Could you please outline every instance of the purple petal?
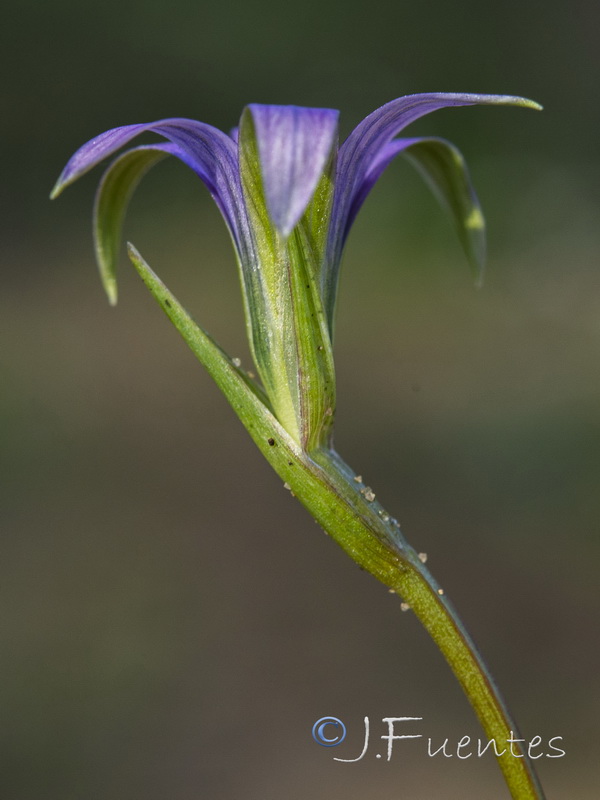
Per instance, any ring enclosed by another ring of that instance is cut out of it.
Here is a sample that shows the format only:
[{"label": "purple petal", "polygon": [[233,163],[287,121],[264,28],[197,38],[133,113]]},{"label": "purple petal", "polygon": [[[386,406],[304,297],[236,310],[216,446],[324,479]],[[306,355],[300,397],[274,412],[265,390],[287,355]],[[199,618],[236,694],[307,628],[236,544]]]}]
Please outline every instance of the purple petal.
[{"label": "purple petal", "polygon": [[210,190],[225,218],[239,246],[244,238],[247,225],[239,177],[236,146],[233,140],[223,132],[209,125],[189,119],[174,118],[146,124],[129,125],[110,130],[84,144],[71,158],[64,169],[51,195],[55,197],[68,185],[87,172],[101,161],[121,148],[138,135],[147,132],[153,132],[166,138],[178,148],[177,156],[195,170]]},{"label": "purple petal", "polygon": [[359,209],[370,190],[394,157],[401,152],[415,166],[452,219],[466,254],[477,275],[481,278],[485,260],[485,222],[464,158],[455,146],[441,138],[414,138],[410,139],[395,139],[383,146],[373,161],[370,168],[355,195],[349,211],[343,238],[345,238]]},{"label": "purple petal", "polygon": [[387,167],[396,156],[400,153],[421,140],[417,138],[404,138],[402,139],[395,139],[382,147],[373,159],[369,168],[361,183],[356,190],[349,209],[344,230],[342,234],[342,242],[346,238],[357,214],[369,193]]},{"label": "purple petal", "polygon": [[330,257],[338,261],[348,228],[348,221],[355,199],[360,193],[363,182],[383,148],[410,123],[427,114],[445,107],[473,105],[477,104],[516,105],[533,108],[539,108],[538,104],[520,97],[497,95],[433,93],[410,95],[396,99],[374,111],[357,126],[340,148],[337,172],[336,187],[330,232]]},{"label": "purple petal", "polygon": [[303,214],[315,190],[329,159],[337,137],[338,110],[305,108],[293,106],[252,105],[248,106],[254,122],[263,179],[266,203],[274,224],[284,236],[289,235]]}]

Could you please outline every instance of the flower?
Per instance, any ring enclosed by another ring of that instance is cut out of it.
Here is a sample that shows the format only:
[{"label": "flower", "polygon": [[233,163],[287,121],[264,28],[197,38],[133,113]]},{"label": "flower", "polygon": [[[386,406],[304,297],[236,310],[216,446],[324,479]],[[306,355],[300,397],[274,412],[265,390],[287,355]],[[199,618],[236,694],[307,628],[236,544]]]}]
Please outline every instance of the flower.
[{"label": "flower", "polygon": [[[479,104],[510,104],[539,109],[538,104],[518,97],[458,94],[421,94],[396,99],[366,117],[338,149],[336,110],[250,104],[243,112],[239,127],[229,135],[201,122],[177,118],[113,129],[86,143],[67,163],[52,196],[140,134],[153,131],[168,142],[132,148],[113,161],[103,177],[96,196],[94,228],[97,260],[110,302],[116,302],[115,269],[124,214],[131,194],[146,171],[166,155],[177,156],[201,177],[221,210],[232,237],[240,271],[250,346],[261,380],[260,385],[196,323],[130,244],[128,253],[143,281],[222,391],[269,463],[319,524],[357,563],[403,599],[426,627],[456,675],[478,715],[488,739],[513,741],[517,727],[475,646],[444,591],[373,492],[334,450],[332,439],[335,393],[332,347],[334,310],[341,253],[355,216],[376,181],[394,157],[401,153],[414,163],[450,211],[469,259],[480,270],[484,255],[484,221],[461,154],[442,139],[396,139],[407,124],[440,107]],[[503,751],[497,758],[513,797],[544,800],[530,755],[523,751],[517,759]]]},{"label": "flower", "polygon": [[467,256],[478,270],[483,264],[485,246],[483,217],[461,154],[453,145],[439,138],[395,138],[409,123],[439,108],[480,104],[509,104],[539,109],[537,103],[514,96],[434,93],[410,95],[392,101],[367,116],[338,148],[338,114],[336,110],[251,104],[243,112],[239,127],[228,134],[202,122],[177,118],[120,127],[105,132],[82,146],[68,162],[50,196],[55,197],[68,185],[141,134],[151,131],[168,141],[129,149],[110,165],[100,183],[95,202],[95,248],[102,279],[111,303],[116,303],[116,264],[124,215],[130,196],[147,170],[167,155],[174,155],[192,168],[206,185],[222,213],[231,234],[240,271],[250,348],[270,409],[291,438],[307,453],[330,444],[335,406],[335,382],[332,349],[335,303],[342,249],[359,208],[384,170],[399,153],[405,155],[419,170],[451,213]]}]

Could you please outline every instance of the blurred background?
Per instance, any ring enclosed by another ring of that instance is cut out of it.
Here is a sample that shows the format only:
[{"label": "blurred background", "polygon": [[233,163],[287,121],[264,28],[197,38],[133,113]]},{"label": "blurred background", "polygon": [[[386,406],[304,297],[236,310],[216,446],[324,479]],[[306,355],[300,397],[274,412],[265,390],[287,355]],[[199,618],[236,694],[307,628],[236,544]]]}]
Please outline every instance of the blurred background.
[{"label": "blurred background", "polygon": [[[123,258],[119,306],[109,309],[94,270],[90,221],[97,171],[50,204],[46,198],[67,157],[83,142],[111,126],[175,116],[198,118],[228,131],[247,102],[339,107],[344,134],[375,107],[402,94],[425,91],[499,92],[529,96],[545,105],[543,114],[508,107],[443,110],[415,124],[410,132],[446,136],[465,153],[489,223],[489,260],[485,286],[477,291],[451,226],[408,163],[394,162],[368,200],[348,241],[339,300],[336,351],[339,391],[336,446],[369,483],[431,565],[477,640],[527,738],[562,736],[566,757],[537,761],[549,799],[596,798],[600,707],[597,634],[600,496],[600,370],[598,8],[592,1],[416,2],[307,0],[298,6],[274,2],[111,0],[94,4],[57,0],[13,5],[3,27],[3,152],[0,444],[2,534],[0,540],[0,795],[8,800],[318,799],[489,800],[508,796],[493,758],[428,758],[424,739],[398,744],[391,763],[375,759],[384,716],[419,716],[418,732],[437,743],[482,735],[456,681],[415,618],[326,538],[262,460],[244,430]],[[164,161],[149,175],[131,207],[125,232],[188,308],[230,353],[248,365],[236,268],[225,226],[203,186],[180,163]],[[310,727],[325,714],[345,720],[349,740],[332,752],[313,743]],[[370,717],[374,744],[361,763],[339,764],[361,751],[364,715]]]}]

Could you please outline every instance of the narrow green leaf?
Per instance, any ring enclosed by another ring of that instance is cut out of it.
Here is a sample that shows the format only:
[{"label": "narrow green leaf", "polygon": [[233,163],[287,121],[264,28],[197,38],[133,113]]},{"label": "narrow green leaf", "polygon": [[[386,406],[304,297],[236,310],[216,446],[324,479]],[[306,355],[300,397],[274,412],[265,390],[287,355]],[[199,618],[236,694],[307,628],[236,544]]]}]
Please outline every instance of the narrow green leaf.
[{"label": "narrow green leaf", "polygon": [[238,414],[242,417],[239,408],[245,409],[242,420],[246,425],[246,418],[251,419],[252,415],[258,413],[273,417],[270,402],[261,387],[219,347],[209,334],[197,325],[175,297],[156,274],[152,270],[132,244],[128,243],[127,247],[129,257],[145,284],[198,359],[207,370]]},{"label": "narrow green leaf", "polygon": [[459,150],[448,141],[438,138],[419,139],[401,154],[416,167],[439,200],[451,216],[468,259],[477,277],[477,284],[481,283],[485,263],[486,251],[485,221],[463,157]]},{"label": "narrow green leaf", "polygon": [[94,211],[93,227],[96,257],[102,282],[111,306],[117,303],[117,292],[116,269],[124,219],[129,202],[139,182],[149,169],[170,153],[162,146],[147,146],[133,149],[125,153],[113,162],[105,172],[97,190]]}]

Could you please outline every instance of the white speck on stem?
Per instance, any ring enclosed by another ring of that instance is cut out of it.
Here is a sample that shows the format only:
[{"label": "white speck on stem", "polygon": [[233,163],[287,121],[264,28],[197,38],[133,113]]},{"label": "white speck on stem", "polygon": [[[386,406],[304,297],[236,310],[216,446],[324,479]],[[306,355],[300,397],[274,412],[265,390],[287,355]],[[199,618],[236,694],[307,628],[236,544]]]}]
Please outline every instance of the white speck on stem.
[{"label": "white speck on stem", "polygon": [[426,563],[428,558],[428,557],[427,553],[422,552],[418,554],[418,555],[419,560],[423,563]]},{"label": "white speck on stem", "polygon": [[234,358],[232,358],[232,362],[234,365],[235,366],[239,368],[241,365],[241,359],[236,357]]},{"label": "white speck on stem", "polygon": [[408,603],[404,602],[402,602],[400,606],[401,610],[401,611],[405,612],[409,610],[410,610],[410,606]]}]

